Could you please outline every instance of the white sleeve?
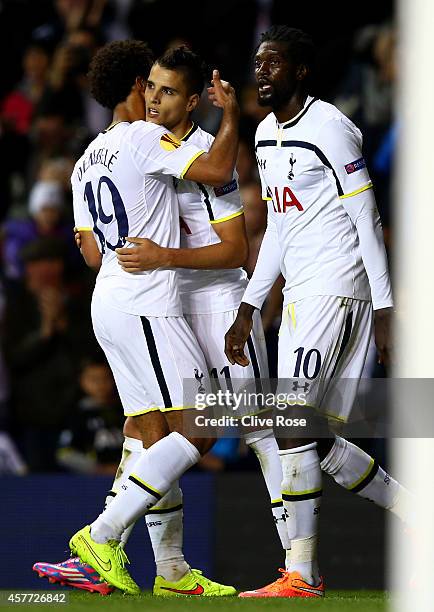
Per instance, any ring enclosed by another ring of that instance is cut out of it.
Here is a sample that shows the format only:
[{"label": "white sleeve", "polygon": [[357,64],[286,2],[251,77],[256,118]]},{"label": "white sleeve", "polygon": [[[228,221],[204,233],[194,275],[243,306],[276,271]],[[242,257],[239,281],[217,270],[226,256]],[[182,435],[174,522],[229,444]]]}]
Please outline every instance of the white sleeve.
[{"label": "white sleeve", "polygon": [[243,207],[241,201],[238,183],[238,176],[235,171],[231,182],[221,187],[212,188],[212,187],[201,185],[201,188],[205,188],[208,193],[212,215],[213,218],[209,219],[211,224],[218,224],[239,216],[243,214]]},{"label": "white sleeve", "polygon": [[342,200],[343,206],[355,225],[358,233],[361,254],[364,266],[369,280],[373,305],[374,310],[393,306],[393,300],[386,253],[380,216],[375,201],[373,190],[369,189]]},{"label": "white sleeve", "polygon": [[318,153],[332,181],[336,186],[339,197],[349,197],[357,193],[372,187],[372,183],[362,153],[362,135],[360,131],[348,118],[343,116],[330,118],[320,129],[317,137],[318,147]]},{"label": "white sleeve", "polygon": [[280,259],[281,257],[276,225],[269,210],[267,227],[260,249],[256,265],[252,276],[241,301],[260,309],[268,294],[278,277],[281,271],[280,266]]},{"label": "white sleeve", "polygon": [[84,196],[83,187],[76,180],[73,173],[71,180],[73,200],[73,206],[74,226],[80,231],[90,231],[93,229],[94,223],[87,203]]},{"label": "white sleeve", "polygon": [[133,161],[140,173],[157,176],[162,174],[182,178],[195,160],[206,151],[189,142],[181,142],[164,127],[142,121],[138,121],[130,133],[129,147]]},{"label": "white sleeve", "polygon": [[358,235],[362,259],[369,280],[374,310],[393,306],[391,287],[386,254],[380,217],[376,205],[371,182],[362,153],[362,136],[360,130],[348,119],[343,117],[330,120],[323,125],[318,136],[318,145],[331,179],[336,185],[339,197],[347,213],[356,227]]}]

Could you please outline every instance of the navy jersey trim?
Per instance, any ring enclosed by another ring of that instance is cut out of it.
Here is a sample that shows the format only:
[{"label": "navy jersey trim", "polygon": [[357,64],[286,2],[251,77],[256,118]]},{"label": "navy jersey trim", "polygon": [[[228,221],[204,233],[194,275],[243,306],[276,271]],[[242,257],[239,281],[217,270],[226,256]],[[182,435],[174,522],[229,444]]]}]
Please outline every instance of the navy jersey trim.
[{"label": "navy jersey trim", "polygon": [[346,318],[343,336],[342,341],[336,361],[333,370],[331,374],[331,378],[334,377],[338,366],[346,349],[350,339],[352,330],[353,318],[353,313],[354,312],[350,311]]},{"label": "navy jersey trim", "polygon": [[199,125],[195,124],[193,126],[187,134],[180,140],[184,142],[187,141],[198,128],[198,126]]},{"label": "navy jersey trim", "polygon": [[368,474],[358,485],[351,489],[348,489],[353,493],[358,493],[364,488],[374,479],[377,474],[379,470],[379,465],[375,459],[372,468]]},{"label": "navy jersey trim", "polygon": [[298,123],[305,115],[313,104],[314,102],[318,101],[318,98],[313,98],[303,111],[298,117],[291,121],[291,120],[285,124],[282,128],[283,129],[287,129],[292,127]]},{"label": "navy jersey trim", "polygon": [[206,206],[210,222],[211,221],[215,221],[214,216],[211,205],[208,192],[204,185],[200,183],[196,183],[202,193],[204,197],[204,202]]},{"label": "navy jersey trim", "polygon": [[277,146],[277,140],[260,140],[256,145],[255,149],[256,151],[259,147],[276,146]]},{"label": "navy jersey trim", "polygon": [[152,329],[149,321],[145,316],[140,316],[144,333],[153,368],[160,390],[166,408],[171,408],[173,405],[169,390],[165,378],[158,353]]},{"label": "navy jersey trim", "polygon": [[255,385],[256,393],[263,393],[261,381],[261,375],[258,361],[253,341],[251,333],[247,339],[247,344],[249,353],[251,360],[255,381]]},{"label": "navy jersey trim", "polygon": [[[330,162],[325,155],[319,148],[318,146],[311,143],[304,141],[290,140],[286,140],[281,142],[281,147],[295,147],[302,148],[313,151],[324,165],[329,168],[332,172],[336,183],[338,195],[340,196],[345,195],[338,177],[335,171]],[[262,140],[257,142],[256,149],[260,147],[277,146],[277,140]]]}]

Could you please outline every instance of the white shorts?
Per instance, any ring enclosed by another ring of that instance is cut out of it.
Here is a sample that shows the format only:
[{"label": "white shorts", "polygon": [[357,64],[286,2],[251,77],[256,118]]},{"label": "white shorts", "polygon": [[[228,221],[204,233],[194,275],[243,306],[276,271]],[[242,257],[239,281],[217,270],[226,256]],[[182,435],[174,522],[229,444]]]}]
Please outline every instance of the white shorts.
[{"label": "white shorts", "polygon": [[[249,360],[249,365],[244,367],[237,364],[231,365],[224,352],[225,343],[224,336],[235,320],[237,313],[237,309],[224,312],[208,314],[189,314],[185,316],[195,335],[204,354],[211,380],[216,379],[222,389],[230,389],[239,393],[244,387],[247,380],[251,382],[256,381],[251,390],[260,393],[265,393],[269,374],[266,344],[262,324],[260,312],[256,310],[253,316],[253,327],[245,347],[245,353]],[[262,411],[262,405],[252,410],[240,406],[235,416]]]},{"label": "white shorts", "polygon": [[344,422],[348,420],[357,392],[359,381],[362,374],[373,329],[373,311],[371,302],[333,296],[315,296],[300,300],[284,308],[279,336],[278,361],[279,392],[304,394],[306,405],[313,407],[322,415]]},{"label": "white shorts", "polygon": [[126,416],[135,416],[158,410],[164,411],[181,410],[189,406],[184,406],[183,393],[184,379],[194,379],[198,381],[198,390],[207,375],[206,363],[203,354],[191,329],[183,317],[146,317],[126,313],[107,306],[98,294],[94,292],[91,309],[94,332],[112,370]]}]

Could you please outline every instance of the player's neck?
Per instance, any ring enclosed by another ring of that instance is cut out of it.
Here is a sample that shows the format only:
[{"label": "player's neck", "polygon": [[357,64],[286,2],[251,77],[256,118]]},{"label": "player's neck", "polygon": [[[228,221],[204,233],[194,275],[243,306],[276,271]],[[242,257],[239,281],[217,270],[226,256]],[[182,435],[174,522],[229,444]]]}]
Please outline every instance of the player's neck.
[{"label": "player's neck", "polygon": [[294,118],[303,108],[307,98],[307,93],[303,92],[296,92],[286,104],[278,109],[272,109],[279,123],[284,123]]},{"label": "player's neck", "polygon": [[189,117],[184,120],[183,120],[178,124],[171,129],[171,132],[180,140],[184,138],[192,128],[193,124],[192,120]]},{"label": "player's neck", "polygon": [[112,124],[115,123],[124,122],[122,121],[133,122],[139,120],[145,120],[145,109],[143,103],[139,103],[135,100],[126,99],[128,100],[119,104],[115,107],[113,113]]}]

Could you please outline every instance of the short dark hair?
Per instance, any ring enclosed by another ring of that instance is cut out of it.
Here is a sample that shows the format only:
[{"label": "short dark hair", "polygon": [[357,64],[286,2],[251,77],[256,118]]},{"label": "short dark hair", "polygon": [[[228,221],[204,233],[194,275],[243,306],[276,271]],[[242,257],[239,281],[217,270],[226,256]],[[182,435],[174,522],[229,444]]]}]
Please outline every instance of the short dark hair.
[{"label": "short dark hair", "polygon": [[314,65],[316,52],[314,43],[311,36],[301,30],[284,25],[273,25],[265,32],[261,34],[260,44],[270,41],[287,43],[287,57],[293,61],[296,65],[303,64],[311,71]]},{"label": "short dark hair", "polygon": [[200,56],[193,52],[190,48],[185,45],[169,49],[155,61],[160,66],[167,69],[181,72],[185,78],[190,95],[195,94],[201,95],[206,80],[207,66]]},{"label": "short dark hair", "polygon": [[138,40],[129,40],[125,41],[114,41],[103,46],[95,55],[91,62],[89,73],[90,90],[93,97],[103,106],[112,110],[127,98],[138,76],[147,79],[153,62],[153,56],[152,52],[146,43]]}]

